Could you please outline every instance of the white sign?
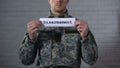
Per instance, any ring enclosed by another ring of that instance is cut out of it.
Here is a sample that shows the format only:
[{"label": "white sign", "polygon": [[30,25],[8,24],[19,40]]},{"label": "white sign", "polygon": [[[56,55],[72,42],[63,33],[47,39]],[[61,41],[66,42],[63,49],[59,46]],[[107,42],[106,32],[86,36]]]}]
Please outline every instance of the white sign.
[{"label": "white sign", "polygon": [[40,21],[42,21],[42,24],[46,27],[74,27],[75,18],[40,18]]}]

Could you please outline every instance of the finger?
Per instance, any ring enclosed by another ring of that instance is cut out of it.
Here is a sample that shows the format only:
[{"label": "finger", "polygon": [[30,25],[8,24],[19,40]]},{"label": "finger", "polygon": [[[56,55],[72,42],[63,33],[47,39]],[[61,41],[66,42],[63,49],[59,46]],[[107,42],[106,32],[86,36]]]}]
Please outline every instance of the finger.
[{"label": "finger", "polygon": [[27,26],[28,30],[31,30],[35,28],[38,28],[38,26],[34,24],[29,25]]},{"label": "finger", "polygon": [[75,22],[74,24],[75,26],[82,25],[84,25],[79,22]]},{"label": "finger", "polygon": [[37,20],[36,21],[32,21],[27,24],[28,27],[29,25],[29,27],[34,25],[38,25],[42,24],[42,22]]},{"label": "finger", "polygon": [[76,27],[80,25],[81,25],[81,26],[85,24],[79,21],[76,21],[74,24]]},{"label": "finger", "polygon": [[84,25],[79,25],[78,24],[77,29],[83,29],[84,27]]},{"label": "finger", "polygon": [[83,24],[87,24],[87,22],[83,20],[78,20],[74,23],[78,24],[76,23]]},{"label": "finger", "polygon": [[34,34],[40,29],[34,28],[36,29],[31,30],[29,33]]},{"label": "finger", "polygon": [[85,30],[83,29],[85,28],[79,28],[76,30],[81,31]]},{"label": "finger", "polygon": [[35,29],[39,29],[40,28],[36,26],[32,26],[34,27],[28,29],[28,31],[31,31]]},{"label": "finger", "polygon": [[31,30],[35,28],[39,28],[40,24],[39,26],[40,23],[34,22],[30,23],[27,25],[27,27],[30,31]]},{"label": "finger", "polygon": [[36,34],[38,30],[39,29],[36,29],[32,30],[30,33],[29,31],[29,36],[31,40],[34,40],[36,36]]},{"label": "finger", "polygon": [[37,20],[34,22],[38,25],[42,24],[42,22],[38,20]]}]

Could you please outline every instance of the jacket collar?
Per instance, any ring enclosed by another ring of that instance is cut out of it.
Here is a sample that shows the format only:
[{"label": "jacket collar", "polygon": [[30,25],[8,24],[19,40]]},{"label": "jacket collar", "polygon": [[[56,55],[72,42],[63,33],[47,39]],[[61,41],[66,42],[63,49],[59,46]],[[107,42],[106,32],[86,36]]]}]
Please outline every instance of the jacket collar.
[{"label": "jacket collar", "polygon": [[48,18],[65,18],[69,17],[68,12],[68,11],[67,9],[63,15],[56,15],[51,12],[51,9],[50,11],[50,16],[49,14]]}]

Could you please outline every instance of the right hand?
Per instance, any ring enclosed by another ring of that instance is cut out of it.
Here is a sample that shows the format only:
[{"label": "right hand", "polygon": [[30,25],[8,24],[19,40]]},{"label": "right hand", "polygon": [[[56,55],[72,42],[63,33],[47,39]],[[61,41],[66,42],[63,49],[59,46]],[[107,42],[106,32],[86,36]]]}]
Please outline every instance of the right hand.
[{"label": "right hand", "polygon": [[29,35],[30,41],[34,42],[35,41],[37,32],[38,32],[39,28],[42,23],[41,21],[37,20],[35,21],[31,21],[27,24],[27,28]]}]

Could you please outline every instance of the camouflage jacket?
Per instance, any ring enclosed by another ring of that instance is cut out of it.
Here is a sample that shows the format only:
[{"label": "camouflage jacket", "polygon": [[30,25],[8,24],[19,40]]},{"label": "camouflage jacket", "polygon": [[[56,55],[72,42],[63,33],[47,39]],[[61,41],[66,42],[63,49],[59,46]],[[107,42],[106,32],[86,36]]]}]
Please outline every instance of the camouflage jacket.
[{"label": "camouflage jacket", "polygon": [[[98,52],[96,43],[93,36],[91,32],[89,30],[87,37],[86,36],[85,40],[81,41],[80,36],[80,35],[77,31],[75,27],[64,28],[56,27],[55,28],[51,27],[52,28],[48,27],[50,28],[40,28],[43,29],[39,31],[39,34],[37,39],[35,43],[30,42],[29,39],[28,34],[26,34],[22,43],[22,44],[19,49],[19,56],[22,63],[26,65],[29,65],[33,63],[37,55],[37,62],[36,67],[39,68],[44,68],[48,67],[50,68],[56,66],[60,66],[60,65],[64,66],[68,66],[74,68],[80,68],[81,62],[81,58],[87,63],[92,65],[93,64],[95,63],[98,57]],[[67,12],[63,15],[59,16],[55,16],[55,15],[51,13],[49,17],[50,18],[58,17],[59,18],[66,18],[71,17]]]}]

